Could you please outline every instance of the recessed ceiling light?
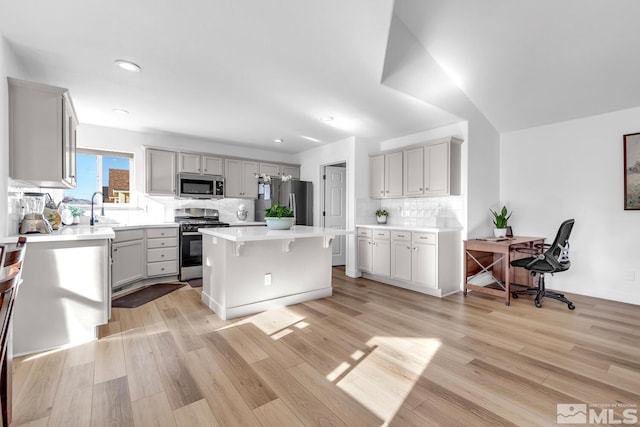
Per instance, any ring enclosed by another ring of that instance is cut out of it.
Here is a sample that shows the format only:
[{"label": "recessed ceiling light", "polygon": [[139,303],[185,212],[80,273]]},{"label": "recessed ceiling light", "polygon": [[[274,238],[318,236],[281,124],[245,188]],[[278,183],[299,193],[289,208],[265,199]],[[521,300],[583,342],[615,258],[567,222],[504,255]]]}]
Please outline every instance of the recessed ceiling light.
[{"label": "recessed ceiling light", "polygon": [[276,143],[280,143],[284,142],[284,140],[280,138],[276,139],[273,141]]},{"label": "recessed ceiling light", "polygon": [[324,116],[320,118],[321,121],[326,122],[330,122],[334,120],[334,117],[330,116]]},{"label": "recessed ceiling light", "polygon": [[129,111],[124,109],[112,109],[113,112],[120,115],[128,115],[129,113]]},{"label": "recessed ceiling light", "polygon": [[305,139],[316,143],[320,143],[321,141],[317,139],[312,137],[302,135],[304,136],[301,137]]},{"label": "recessed ceiling light", "polygon": [[124,60],[116,60],[115,63],[121,68],[125,70],[134,72],[138,72],[142,69],[141,68],[140,66],[132,62]]}]

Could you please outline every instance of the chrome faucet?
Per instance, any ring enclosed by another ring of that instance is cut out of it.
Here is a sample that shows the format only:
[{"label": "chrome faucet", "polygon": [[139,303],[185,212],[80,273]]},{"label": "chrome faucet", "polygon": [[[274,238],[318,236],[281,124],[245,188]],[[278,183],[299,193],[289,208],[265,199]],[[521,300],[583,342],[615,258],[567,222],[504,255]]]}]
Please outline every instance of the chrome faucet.
[{"label": "chrome faucet", "polygon": [[99,221],[94,217],[94,200],[96,195],[99,194],[102,196],[101,216],[105,217],[104,216],[104,202],[103,193],[98,191],[94,192],[91,198],[91,208],[90,225],[92,226]]}]

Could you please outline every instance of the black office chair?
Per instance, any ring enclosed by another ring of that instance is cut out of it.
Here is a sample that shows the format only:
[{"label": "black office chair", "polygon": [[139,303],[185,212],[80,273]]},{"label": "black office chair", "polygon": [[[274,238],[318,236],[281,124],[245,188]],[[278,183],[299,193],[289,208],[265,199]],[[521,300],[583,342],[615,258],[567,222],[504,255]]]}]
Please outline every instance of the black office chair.
[{"label": "black office chair", "polygon": [[519,259],[512,261],[511,265],[515,267],[522,267],[529,271],[532,276],[539,275],[537,288],[531,288],[521,291],[516,291],[512,292],[512,297],[517,298],[519,294],[523,294],[536,295],[535,300],[536,307],[540,308],[542,298],[547,297],[558,300],[567,304],[570,310],[575,309],[575,305],[562,294],[545,289],[544,273],[548,273],[552,274],[565,271],[569,269],[571,265],[568,255],[569,247],[569,239],[575,220],[570,219],[563,222],[560,227],[554,241],[551,245],[545,244],[535,245],[535,249],[521,248],[516,250],[520,252],[528,253],[534,256]]}]

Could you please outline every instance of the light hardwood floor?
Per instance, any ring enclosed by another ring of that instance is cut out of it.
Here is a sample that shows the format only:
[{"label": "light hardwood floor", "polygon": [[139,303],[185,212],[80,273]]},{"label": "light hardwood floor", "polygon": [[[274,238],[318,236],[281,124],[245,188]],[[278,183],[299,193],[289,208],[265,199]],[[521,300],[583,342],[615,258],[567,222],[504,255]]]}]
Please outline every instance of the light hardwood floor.
[{"label": "light hardwood floor", "polygon": [[[224,322],[201,304],[199,291],[188,286],[136,309],[113,309],[113,320],[102,328],[101,340],[69,349],[14,360],[14,426],[280,426],[317,425],[354,426],[405,425],[409,426],[556,425],[557,404],[640,404],[640,307],[581,296],[571,296],[577,307],[573,312],[557,301],[544,300],[542,309],[535,308],[531,297],[521,297],[505,308],[502,299],[470,293],[466,298],[459,294],[439,299],[366,280],[346,278],[342,269],[333,269],[334,297]],[[620,407],[613,413],[621,420]]]}]

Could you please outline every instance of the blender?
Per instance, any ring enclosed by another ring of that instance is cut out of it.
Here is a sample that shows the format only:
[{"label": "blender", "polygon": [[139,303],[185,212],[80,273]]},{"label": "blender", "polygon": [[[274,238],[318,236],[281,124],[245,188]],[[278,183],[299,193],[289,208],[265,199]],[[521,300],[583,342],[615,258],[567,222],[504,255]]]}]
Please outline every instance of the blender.
[{"label": "blender", "polygon": [[46,194],[42,193],[29,193],[31,192],[23,194],[23,206],[25,210],[24,216],[20,225],[19,234],[37,233],[51,233],[52,229],[50,224],[43,215],[45,204]]}]

